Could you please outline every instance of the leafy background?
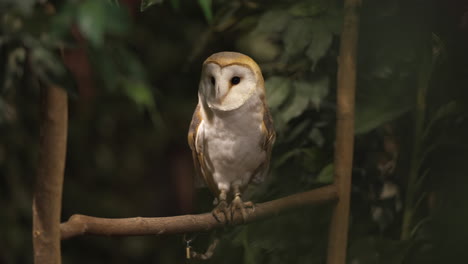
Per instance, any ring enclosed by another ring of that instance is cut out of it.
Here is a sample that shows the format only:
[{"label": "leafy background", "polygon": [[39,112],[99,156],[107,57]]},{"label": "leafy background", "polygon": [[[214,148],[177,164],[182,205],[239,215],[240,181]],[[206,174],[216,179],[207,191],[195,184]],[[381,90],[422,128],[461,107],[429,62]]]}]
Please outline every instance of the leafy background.
[{"label": "leafy background", "polygon": [[[40,84],[56,84],[66,88],[70,96],[70,121],[62,216],[64,221],[74,213],[106,217],[161,216],[210,211],[212,196],[207,190],[193,190],[191,157],[186,142],[187,129],[196,101],[200,66],[204,58],[217,51],[232,50],[250,54],[260,65],[266,80],[267,96],[278,135],[274,151],[271,177],[263,184],[249,189],[249,197],[260,202],[332,183],[337,59],[343,12],[342,1],[314,0],[235,1],[215,0],[182,1],[176,0],[50,1],[47,5],[34,0],[14,1],[1,1],[0,56],[0,208],[0,263],[31,263],[31,198],[38,152],[38,97]],[[468,7],[461,1],[363,1],[360,24],[356,116],[356,137],[348,263],[460,263],[466,256],[468,208],[466,192],[467,128],[467,53]],[[221,243],[210,263],[325,263],[330,205],[301,210],[245,226],[198,234],[191,246],[202,252],[214,235],[221,237]],[[185,250],[182,236],[148,237],[82,237],[62,242],[64,263],[171,263],[184,261]],[[402,220],[409,217],[409,226]]]}]

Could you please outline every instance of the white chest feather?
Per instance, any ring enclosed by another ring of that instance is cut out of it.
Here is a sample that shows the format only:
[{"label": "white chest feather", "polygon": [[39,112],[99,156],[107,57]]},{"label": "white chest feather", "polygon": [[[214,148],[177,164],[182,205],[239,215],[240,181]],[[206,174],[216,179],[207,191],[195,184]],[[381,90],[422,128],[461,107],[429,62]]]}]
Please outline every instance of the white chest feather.
[{"label": "white chest feather", "polygon": [[253,96],[241,107],[235,110],[226,112],[214,112],[211,122],[203,121],[203,140],[203,151],[206,158],[206,164],[212,175],[215,182],[219,189],[229,190],[233,185],[246,186],[256,170],[266,160],[266,153],[262,148],[260,143],[264,136],[261,128],[263,118],[262,103],[258,97]]}]

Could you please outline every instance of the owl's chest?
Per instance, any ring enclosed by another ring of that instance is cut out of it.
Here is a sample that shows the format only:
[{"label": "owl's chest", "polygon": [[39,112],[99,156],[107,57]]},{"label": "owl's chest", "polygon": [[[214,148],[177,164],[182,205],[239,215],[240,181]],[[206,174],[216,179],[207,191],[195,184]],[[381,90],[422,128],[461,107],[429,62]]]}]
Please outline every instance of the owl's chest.
[{"label": "owl's chest", "polygon": [[[212,125],[205,128],[205,141],[208,145],[208,148],[212,151],[216,151],[210,155],[220,154],[227,155],[231,154],[237,156],[252,149],[252,148],[260,146],[261,130],[261,125],[260,121],[252,116],[254,114],[248,114],[237,120],[231,120],[227,122],[223,120],[220,120]],[[245,122],[249,120],[252,122]]]},{"label": "owl's chest", "polygon": [[210,124],[205,127],[205,143],[206,150],[214,170],[225,168],[242,167],[249,170],[254,169],[259,165],[263,150],[260,143],[263,136],[261,127],[262,125],[263,115],[260,108],[253,106],[228,116],[215,116]]}]

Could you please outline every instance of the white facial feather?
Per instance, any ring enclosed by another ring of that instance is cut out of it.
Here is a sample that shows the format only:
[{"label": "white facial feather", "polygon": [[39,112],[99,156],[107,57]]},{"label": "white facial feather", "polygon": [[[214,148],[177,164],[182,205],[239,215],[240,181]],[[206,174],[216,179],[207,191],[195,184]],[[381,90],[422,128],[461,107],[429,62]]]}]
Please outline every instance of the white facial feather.
[{"label": "white facial feather", "polygon": [[[201,97],[205,99],[208,106],[213,109],[224,111],[228,111],[236,109],[243,105],[257,90],[257,78],[254,72],[249,68],[242,65],[237,65],[235,64],[222,67],[214,63],[207,63],[202,72],[202,76],[199,89]],[[239,82],[237,84],[234,78],[238,78]]]}]

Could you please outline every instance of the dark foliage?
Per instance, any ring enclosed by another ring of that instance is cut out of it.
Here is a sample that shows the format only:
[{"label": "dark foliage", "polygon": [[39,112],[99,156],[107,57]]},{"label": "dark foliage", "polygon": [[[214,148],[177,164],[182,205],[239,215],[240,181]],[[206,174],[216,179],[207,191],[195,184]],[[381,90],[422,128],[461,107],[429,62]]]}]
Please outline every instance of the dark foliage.
[{"label": "dark foliage", "polygon": [[[63,203],[63,221],[74,213],[106,217],[163,216],[211,210],[212,195],[206,190],[192,191],[192,161],[185,137],[196,101],[201,61],[215,51],[234,50],[249,54],[259,63],[265,76],[268,98],[278,135],[274,151],[271,177],[262,186],[253,186],[249,192],[253,201],[264,201],[316,187],[332,182],[337,58],[342,21],[342,2],[326,0],[288,1],[186,1],[172,0],[124,1],[51,1],[55,8],[29,0],[0,2],[0,136],[0,263],[31,263],[31,195],[37,159],[38,125],[38,89],[40,83],[54,83],[66,88],[70,95],[70,125]],[[467,170],[464,162],[468,159],[467,136],[468,34],[468,8],[460,1],[386,1],[363,1],[360,29],[356,119],[356,141],[350,235],[349,263],[459,263],[468,257],[464,247],[468,241]],[[222,243],[210,263],[324,263],[330,208],[324,207],[306,209],[250,225],[217,231]],[[184,261],[185,251],[181,236],[168,237],[130,237],[126,238],[84,237],[63,242],[63,263],[172,263]],[[199,234],[191,246],[202,252],[214,234]]]}]

